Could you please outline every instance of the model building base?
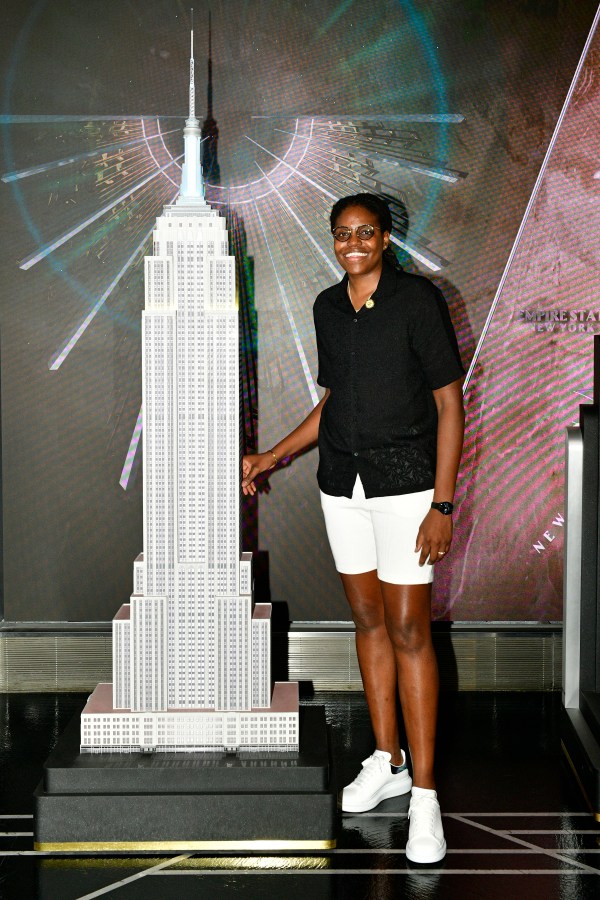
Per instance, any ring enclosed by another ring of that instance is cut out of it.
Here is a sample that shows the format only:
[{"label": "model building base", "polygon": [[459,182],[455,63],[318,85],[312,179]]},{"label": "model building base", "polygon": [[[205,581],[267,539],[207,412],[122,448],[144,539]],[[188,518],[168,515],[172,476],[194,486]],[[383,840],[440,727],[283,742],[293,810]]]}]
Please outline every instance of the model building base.
[{"label": "model building base", "polygon": [[234,752],[298,751],[298,716],[299,702],[297,682],[274,682],[270,706],[240,710],[188,709],[146,710],[139,712],[112,707],[113,687],[110,683],[100,683],[89,698],[81,716],[81,740],[80,749],[82,753],[196,752]]},{"label": "model building base", "polygon": [[170,852],[176,850],[207,851],[261,851],[325,849],[335,846],[336,794],[327,727],[323,707],[300,708],[300,751],[263,754],[197,754],[183,753],[81,754],[79,748],[79,718],[73,720],[45,764],[44,778],[35,795],[35,848],[44,851]]}]

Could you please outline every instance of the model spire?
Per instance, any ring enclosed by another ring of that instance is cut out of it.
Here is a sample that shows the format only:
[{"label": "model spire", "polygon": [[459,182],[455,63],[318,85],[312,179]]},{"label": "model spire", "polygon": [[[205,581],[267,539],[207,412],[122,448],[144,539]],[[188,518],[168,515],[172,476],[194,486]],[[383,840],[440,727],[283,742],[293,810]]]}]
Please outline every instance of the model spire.
[{"label": "model spire", "polygon": [[184,162],[182,166],[182,176],[180,197],[187,199],[193,198],[204,200],[204,187],[200,159],[201,139],[200,124],[195,114],[194,46],[193,41],[193,8],[191,12],[192,20],[190,54],[189,112],[189,116],[184,129]]},{"label": "model spire", "polygon": [[193,7],[191,10],[191,36],[190,59],[190,74],[189,97],[189,118],[195,118],[195,89],[194,56],[194,42],[193,19]]}]

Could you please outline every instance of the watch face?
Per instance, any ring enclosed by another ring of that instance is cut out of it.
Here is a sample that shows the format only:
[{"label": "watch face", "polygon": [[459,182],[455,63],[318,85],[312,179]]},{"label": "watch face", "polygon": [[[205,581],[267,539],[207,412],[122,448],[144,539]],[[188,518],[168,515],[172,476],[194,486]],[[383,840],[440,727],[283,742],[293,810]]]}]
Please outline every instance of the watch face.
[{"label": "watch face", "polygon": [[438,503],[432,503],[432,507],[440,511],[444,515],[450,515],[453,511],[453,504],[446,501]]}]

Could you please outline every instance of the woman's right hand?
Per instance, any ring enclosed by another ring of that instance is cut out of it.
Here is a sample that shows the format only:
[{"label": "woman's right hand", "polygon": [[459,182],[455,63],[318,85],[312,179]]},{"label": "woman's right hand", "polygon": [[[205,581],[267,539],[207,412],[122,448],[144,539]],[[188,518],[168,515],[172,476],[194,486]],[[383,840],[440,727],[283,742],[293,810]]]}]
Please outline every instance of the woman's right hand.
[{"label": "woman's right hand", "polygon": [[245,495],[254,495],[257,489],[254,480],[259,475],[275,466],[275,460],[271,451],[258,454],[250,454],[243,456],[242,463],[242,490]]}]

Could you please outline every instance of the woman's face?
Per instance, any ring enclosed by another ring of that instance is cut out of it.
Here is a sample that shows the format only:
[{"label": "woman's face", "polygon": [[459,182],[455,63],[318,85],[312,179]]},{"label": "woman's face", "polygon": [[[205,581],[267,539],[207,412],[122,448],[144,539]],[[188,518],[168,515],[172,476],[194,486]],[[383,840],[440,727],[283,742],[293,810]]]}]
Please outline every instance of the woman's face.
[{"label": "woman's face", "polygon": [[[382,255],[389,242],[389,232],[382,232],[377,216],[372,212],[361,206],[352,206],[345,209],[338,217],[335,223],[335,228],[344,227],[353,232],[348,240],[342,242],[334,238],[334,251],[337,259],[342,268],[351,276],[367,275],[379,271],[382,265]],[[363,225],[374,225],[374,235],[370,238],[358,237],[356,229]]]}]

